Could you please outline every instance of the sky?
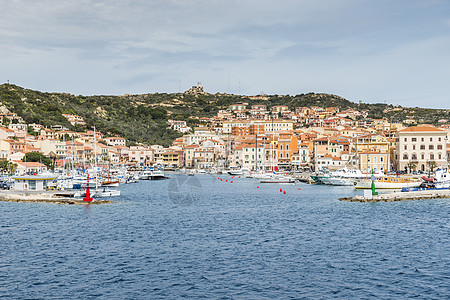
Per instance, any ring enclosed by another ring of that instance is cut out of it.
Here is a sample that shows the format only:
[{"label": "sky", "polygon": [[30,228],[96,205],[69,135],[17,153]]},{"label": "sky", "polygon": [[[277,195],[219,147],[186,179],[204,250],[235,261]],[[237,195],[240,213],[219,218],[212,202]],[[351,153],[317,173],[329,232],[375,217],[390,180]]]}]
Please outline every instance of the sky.
[{"label": "sky", "polygon": [[110,95],[183,92],[200,81],[205,91],[246,95],[270,94],[293,95],[312,92],[335,94],[355,102],[382,103],[405,106],[450,109],[450,1],[445,0],[181,0],[0,0],[0,83],[9,82],[25,88],[47,92],[65,92],[77,95]]}]

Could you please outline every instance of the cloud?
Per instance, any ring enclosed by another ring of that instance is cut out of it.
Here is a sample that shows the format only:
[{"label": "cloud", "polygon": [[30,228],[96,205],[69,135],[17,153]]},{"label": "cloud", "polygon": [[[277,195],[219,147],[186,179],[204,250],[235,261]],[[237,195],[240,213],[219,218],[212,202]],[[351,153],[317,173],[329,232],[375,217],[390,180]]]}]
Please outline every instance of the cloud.
[{"label": "cloud", "polygon": [[177,91],[180,85],[186,89],[201,80],[206,90],[246,93],[260,93],[293,94],[312,91],[336,93],[351,100],[376,101],[388,99],[404,103],[433,95],[427,102],[443,106],[450,90],[443,78],[448,78],[449,63],[447,57],[450,43],[448,35],[450,4],[446,1],[403,0],[399,1],[345,0],[341,1],[283,0],[275,2],[270,0],[198,0],[192,1],[170,0],[163,1],[75,0],[62,1],[50,0],[18,0],[2,2],[2,9],[9,12],[0,18],[0,78],[9,79],[28,87],[40,90],[68,91],[76,94],[123,93],[162,91]]}]

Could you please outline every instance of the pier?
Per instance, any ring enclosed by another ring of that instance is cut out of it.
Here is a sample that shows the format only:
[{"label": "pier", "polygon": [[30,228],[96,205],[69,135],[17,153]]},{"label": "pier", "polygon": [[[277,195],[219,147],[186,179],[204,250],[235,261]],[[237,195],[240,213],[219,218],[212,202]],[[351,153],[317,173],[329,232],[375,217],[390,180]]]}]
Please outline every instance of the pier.
[{"label": "pier", "polygon": [[2,191],[0,194],[0,201],[9,202],[16,202],[39,203],[43,203],[66,204],[104,204],[113,203],[113,201],[107,200],[101,200],[95,199],[90,202],[83,201],[83,199],[81,198],[71,196],[68,194],[64,196],[57,192],[38,192],[26,191],[28,192],[20,191]]},{"label": "pier", "polygon": [[342,201],[355,202],[389,202],[411,200],[433,199],[444,198],[450,198],[450,189],[446,189],[444,190],[430,190],[407,192],[397,192],[374,195],[370,198],[362,196],[358,196],[350,197],[338,198]]}]

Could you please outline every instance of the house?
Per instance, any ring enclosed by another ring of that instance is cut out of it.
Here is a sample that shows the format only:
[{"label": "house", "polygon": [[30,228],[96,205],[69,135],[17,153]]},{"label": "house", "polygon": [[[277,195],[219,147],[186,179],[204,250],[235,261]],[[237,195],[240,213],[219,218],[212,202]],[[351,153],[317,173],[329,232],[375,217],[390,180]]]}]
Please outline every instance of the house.
[{"label": "house", "polygon": [[46,165],[38,162],[30,162],[16,161],[17,166],[15,170],[16,170],[16,174],[31,174],[40,173],[44,171],[48,171]]}]

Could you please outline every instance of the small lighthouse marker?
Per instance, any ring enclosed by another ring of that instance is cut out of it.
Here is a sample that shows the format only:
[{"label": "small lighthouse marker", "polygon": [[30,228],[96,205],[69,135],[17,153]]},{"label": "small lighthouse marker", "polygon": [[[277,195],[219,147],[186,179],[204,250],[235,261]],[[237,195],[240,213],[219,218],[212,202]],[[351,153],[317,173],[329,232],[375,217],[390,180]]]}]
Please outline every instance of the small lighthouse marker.
[{"label": "small lighthouse marker", "polygon": [[89,175],[87,172],[87,180],[86,193],[86,197],[82,199],[84,200],[82,201],[90,202],[94,199],[91,197],[90,196],[89,181]]}]

